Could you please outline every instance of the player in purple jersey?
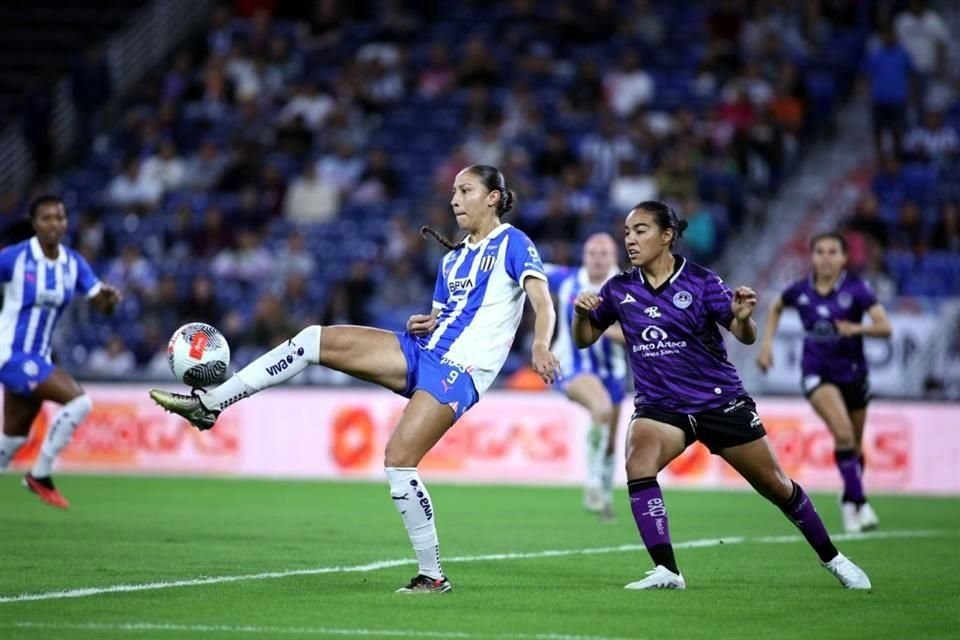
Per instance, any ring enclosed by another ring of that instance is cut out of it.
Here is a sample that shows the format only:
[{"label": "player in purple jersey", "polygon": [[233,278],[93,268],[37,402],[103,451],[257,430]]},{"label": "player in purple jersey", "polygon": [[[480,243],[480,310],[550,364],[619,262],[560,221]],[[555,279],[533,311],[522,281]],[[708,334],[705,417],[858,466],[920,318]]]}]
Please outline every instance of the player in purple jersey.
[{"label": "player in purple jersey", "polygon": [[[841,513],[845,532],[857,532],[875,528],[879,522],[876,513],[867,501],[862,482],[863,463],[862,442],[867,407],[870,399],[867,367],[863,346],[863,336],[890,337],[891,327],[885,311],[867,282],[845,271],[847,249],[845,239],[839,233],[823,233],[811,240],[812,272],[810,276],[792,283],[771,305],[757,364],[765,372],[773,365],[772,345],[782,311],[788,306],[797,309],[805,330],[802,364],[802,390],[814,409],[831,431],[835,440],[835,458],[844,486],[841,502]],[[871,318],[871,324],[860,323],[865,313]]]},{"label": "player in purple jersey", "polygon": [[54,485],[51,476],[54,460],[69,443],[75,430],[92,409],[92,400],[70,374],[53,364],[51,357],[51,338],[57,321],[66,307],[78,294],[87,297],[98,312],[111,314],[121,297],[117,290],[100,282],[84,258],[61,244],[67,229],[67,215],[63,201],[57,196],[41,196],[30,206],[30,220],[34,236],[28,240],[9,246],[0,251],[0,283],[3,287],[4,300],[0,316],[0,384],[4,386],[3,431],[0,435],[0,471],[4,470],[18,450],[26,443],[33,422],[46,400],[63,405],[52,419],[32,469],[23,478],[24,486],[50,505],[66,509],[70,504]]},{"label": "player in purple jersey", "polygon": [[769,443],[752,399],[746,394],[735,368],[729,361],[718,326],[726,329],[746,345],[756,340],[756,326],[751,317],[756,304],[756,294],[747,286],[731,291],[716,274],[670,251],[686,226],[669,206],[655,200],[639,203],[626,217],[625,244],[633,269],[610,279],[598,294],[585,292],[577,298],[573,326],[574,341],[581,349],[593,343],[615,322],[619,322],[625,337],[636,390],[635,411],[628,430],[626,467],[632,512],[645,545],[656,567],[644,579],[626,585],[627,589],[685,588],[686,584],[676,564],[662,492],[655,476],[697,439],[721,456],[762,495],[778,506],[799,530],[817,553],[823,566],[847,588],[870,589],[870,580],[858,566],[837,551],[810,499],[782,470]]}]

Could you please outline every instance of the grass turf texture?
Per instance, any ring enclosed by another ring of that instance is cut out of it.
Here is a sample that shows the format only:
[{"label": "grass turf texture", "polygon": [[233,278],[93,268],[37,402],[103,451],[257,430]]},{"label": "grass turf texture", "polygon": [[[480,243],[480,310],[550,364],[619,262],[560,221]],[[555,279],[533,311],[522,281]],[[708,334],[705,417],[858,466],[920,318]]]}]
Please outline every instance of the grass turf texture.
[{"label": "grass turf texture", "polygon": [[[960,526],[960,499],[879,497],[874,500],[884,531],[932,530],[936,537],[850,540],[837,545],[869,572],[875,589],[870,593],[846,591],[818,565],[815,554],[804,543],[764,544],[755,541],[678,550],[678,560],[689,585],[686,592],[635,592],[621,588],[651,567],[645,551],[446,563],[455,591],[445,596],[404,596],[391,593],[417,572],[414,564],[360,572],[307,575],[41,601],[0,603],[0,638],[130,638],[195,639],[291,637],[413,637],[419,631],[444,632],[436,637],[469,638],[556,634],[612,638],[871,638],[956,638],[960,628],[960,560],[956,548]],[[390,501],[386,485],[244,480],[58,476],[58,486],[74,504],[68,512],[53,510],[20,488],[18,475],[0,475],[0,597],[57,590],[350,565],[412,557],[402,524]],[[617,493],[617,521],[603,524],[582,511],[580,491],[573,489],[431,485],[444,557],[611,547],[640,543],[623,494]],[[752,493],[666,491],[674,542],[723,537],[791,536],[797,533],[776,509]],[[831,532],[840,528],[836,496],[814,496]]]}]

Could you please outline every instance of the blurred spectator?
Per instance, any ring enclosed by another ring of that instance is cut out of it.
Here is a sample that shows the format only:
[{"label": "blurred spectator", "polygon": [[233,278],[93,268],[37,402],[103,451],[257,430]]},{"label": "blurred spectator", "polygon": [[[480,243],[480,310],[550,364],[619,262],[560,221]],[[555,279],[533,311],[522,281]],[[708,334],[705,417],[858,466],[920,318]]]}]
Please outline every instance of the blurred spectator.
[{"label": "blurred spectator", "polygon": [[906,183],[902,174],[900,164],[896,157],[891,154],[886,154],[880,157],[879,168],[874,174],[872,182],[872,190],[881,202],[885,202],[893,204],[899,203],[906,195]]},{"label": "blurred spectator", "polygon": [[216,185],[216,189],[220,191],[237,191],[255,182],[259,177],[262,167],[262,156],[257,145],[247,142],[237,141],[233,146],[232,156]]},{"label": "blurred spectator", "polygon": [[564,194],[560,191],[553,191],[548,195],[543,207],[543,212],[540,218],[530,226],[530,235],[538,241],[551,242],[559,241],[572,242],[579,237],[581,220],[568,209]]},{"label": "blurred spectator", "polygon": [[879,205],[876,195],[871,192],[864,192],[857,201],[851,218],[847,223],[847,228],[860,233],[884,249],[889,246],[889,236],[886,223],[879,216]]},{"label": "blurred spectator", "polygon": [[237,132],[234,139],[239,142],[249,144],[257,148],[272,147],[275,141],[276,133],[273,123],[265,116],[257,100],[250,98],[244,98],[238,101],[238,118],[236,124]]},{"label": "blurred spectator", "polygon": [[216,145],[213,141],[208,140],[201,143],[198,149],[185,164],[184,171],[184,185],[196,191],[203,191],[210,190],[219,180],[221,175],[226,168],[227,160],[219,151]]},{"label": "blurred spectator", "polygon": [[283,205],[287,187],[285,178],[277,167],[273,165],[266,165],[263,170],[258,188],[260,205],[272,219],[281,216],[283,212]]},{"label": "blurred spectator", "polygon": [[339,195],[336,186],[319,176],[316,167],[308,166],[304,173],[292,182],[286,194],[284,204],[284,215],[287,220],[293,222],[315,223],[329,221],[337,215],[339,206]]},{"label": "blurred spectator", "polygon": [[600,187],[607,187],[617,176],[621,160],[632,158],[633,149],[628,138],[623,134],[616,120],[610,114],[601,114],[597,131],[587,134],[582,141],[580,151],[580,159],[586,166],[590,174],[590,180],[593,185]]},{"label": "blurred spectator", "polygon": [[144,296],[153,290],[156,284],[156,271],[152,264],[143,256],[139,247],[133,244],[124,246],[120,255],[112,261],[107,271],[105,280],[111,283],[122,291],[139,296]]},{"label": "blurred spectator", "polygon": [[468,136],[463,146],[465,152],[471,164],[484,164],[492,166],[501,166],[506,149],[498,127],[494,125],[488,125]]},{"label": "blurred spectator", "polygon": [[389,157],[383,149],[376,148],[369,152],[365,163],[366,167],[360,176],[358,183],[352,192],[351,198],[354,203],[366,205],[384,203],[396,195],[400,185],[400,179],[396,171],[392,168]]},{"label": "blurred spectator", "polygon": [[898,156],[902,148],[902,138],[906,122],[906,115],[909,92],[910,75],[913,69],[908,53],[897,41],[896,33],[889,24],[881,29],[881,45],[874,51],[866,56],[864,63],[865,75],[870,84],[872,118],[875,152],[878,158],[883,155],[885,147],[884,135],[888,134],[892,135],[893,152]]},{"label": "blurred spectator", "polygon": [[873,243],[866,243],[866,260],[860,275],[870,284],[880,303],[889,306],[897,295],[897,284],[887,271],[883,261],[884,250],[878,245]]},{"label": "blurred spectator", "polygon": [[87,363],[90,372],[98,375],[112,377],[122,377],[132,372],[136,365],[136,360],[134,355],[127,347],[122,337],[115,334],[109,337],[105,346],[94,348]]},{"label": "blurred spectator", "polygon": [[626,159],[620,162],[620,167],[617,177],[611,182],[609,194],[609,204],[624,215],[638,203],[647,200],[656,199],[658,190],[657,183],[652,176],[641,171],[634,160]]},{"label": "blurred spectator", "polygon": [[232,44],[233,38],[233,34],[230,23],[231,19],[230,11],[227,5],[217,5],[211,14],[210,21],[206,38],[206,45],[208,53],[213,56],[223,56],[228,52]]},{"label": "blurred spectator", "polygon": [[166,101],[171,101],[178,102],[186,93],[191,81],[191,77],[193,70],[193,61],[190,52],[186,50],[181,50],[176,53],[171,66],[165,75],[161,92],[162,99]]},{"label": "blurred spectator", "polygon": [[945,203],[940,210],[940,217],[931,234],[931,249],[938,251],[948,251],[960,256],[960,208],[957,201]]},{"label": "blurred spectator", "polygon": [[410,261],[405,256],[386,264],[386,275],[383,280],[380,294],[377,299],[379,303],[390,309],[401,309],[416,306],[422,307],[426,305],[431,294],[424,283],[416,274]]},{"label": "blurred spectator", "polygon": [[648,47],[657,47],[664,41],[665,27],[663,21],[655,11],[650,0],[632,0],[628,20],[624,26],[624,30],[627,34],[637,38]]},{"label": "blurred spectator", "polygon": [[665,160],[655,174],[659,198],[673,201],[684,202],[695,197],[697,192],[697,177],[689,155],[675,149]]},{"label": "blurred spectator", "polygon": [[699,199],[692,195],[683,202],[682,210],[688,222],[688,227],[683,234],[682,242],[690,251],[694,262],[705,263],[714,257],[717,247],[717,225],[712,213],[700,203]]},{"label": "blurred spectator", "polygon": [[285,279],[292,276],[311,277],[316,266],[316,262],[312,253],[308,250],[305,237],[299,230],[294,229],[289,232],[284,245],[277,255],[276,262],[276,274],[278,279]]},{"label": "blurred spectator", "polygon": [[537,155],[534,165],[534,170],[538,175],[550,178],[558,178],[566,168],[577,164],[577,159],[569,145],[566,136],[559,132],[549,132],[542,148]]},{"label": "blurred spectator", "polygon": [[165,140],[161,143],[157,153],[147,158],[142,165],[141,170],[144,180],[153,183],[159,183],[164,191],[170,191],[178,189],[185,180],[185,163],[177,154],[177,150],[172,141]]},{"label": "blurred spectator", "polygon": [[265,208],[261,206],[257,186],[248,186],[240,191],[236,210],[232,213],[231,217],[236,227],[252,230],[257,233],[261,232],[270,220],[270,214]]},{"label": "blurred spectator", "polygon": [[641,68],[638,54],[631,48],[627,48],[624,52],[619,65],[605,75],[604,84],[610,109],[615,114],[621,118],[629,117],[637,108],[646,104],[652,100],[654,95],[654,85],[651,76]]},{"label": "blurred spectator", "polygon": [[260,242],[259,236],[251,230],[242,229],[237,232],[235,248],[222,250],[214,257],[211,267],[213,274],[219,278],[233,280],[250,285],[254,285],[267,279],[273,274],[275,262],[273,256]]},{"label": "blurred spectator", "polygon": [[130,158],[124,164],[122,172],[109,183],[106,193],[106,203],[111,206],[128,209],[150,209],[156,206],[162,195],[162,184],[156,179],[144,175],[141,169],[140,161],[136,158]]},{"label": "blurred spectator", "polygon": [[267,90],[270,95],[279,95],[302,71],[302,62],[299,56],[293,53],[288,40],[283,37],[274,37],[270,42],[266,65],[265,79]]},{"label": "blurred spectator", "polygon": [[223,310],[216,298],[213,279],[201,273],[192,279],[189,290],[186,297],[181,299],[178,308],[178,312],[183,321],[203,321],[218,326],[223,316]]},{"label": "blurred spectator", "polygon": [[302,82],[294,87],[293,95],[277,116],[277,121],[281,127],[292,125],[298,118],[310,131],[315,131],[321,127],[333,111],[336,105],[331,97],[321,92],[319,86],[313,82]]},{"label": "blurred spectator", "polygon": [[158,280],[156,285],[152,290],[145,292],[141,307],[141,317],[147,321],[158,325],[166,331],[171,332],[180,324],[183,319],[180,294],[177,279],[171,275],[165,275]]},{"label": "blurred spectator", "polygon": [[600,71],[600,67],[595,60],[587,58],[578,65],[576,73],[565,92],[560,109],[568,115],[579,117],[591,116],[599,111],[604,100],[604,82]]},{"label": "blurred spectator", "polygon": [[221,252],[233,246],[234,236],[232,227],[228,227],[225,222],[223,210],[219,206],[211,205],[204,212],[200,231],[191,234],[192,240],[192,251],[194,256],[204,260],[211,259]]},{"label": "blurred spectator", "polygon": [[924,243],[923,224],[920,209],[916,202],[909,200],[903,202],[893,236],[894,248],[921,254],[924,249]]},{"label": "blurred spectator", "polygon": [[955,160],[960,150],[960,139],[955,128],[944,120],[942,113],[931,111],[925,114],[922,126],[916,126],[909,131],[903,143],[905,153],[913,159],[941,164]]},{"label": "blurred spectator", "polygon": [[369,267],[366,263],[358,261],[352,264],[347,278],[339,282],[334,286],[323,314],[323,325],[348,323],[346,324],[369,325],[368,305],[376,289],[375,284],[369,272]]},{"label": "blurred spectator", "polygon": [[449,49],[443,44],[437,43],[431,47],[428,60],[425,66],[421,71],[418,80],[418,94],[428,98],[432,98],[446,94],[450,89],[456,78],[456,72],[449,58]]},{"label": "blurred spectator", "polygon": [[464,46],[463,53],[457,71],[457,84],[461,87],[471,87],[477,85],[489,87],[497,82],[499,75],[499,69],[496,58],[479,36],[470,36]]},{"label": "blurred spectator", "polygon": [[364,171],[365,167],[364,160],[356,152],[355,147],[344,140],[336,145],[333,153],[327,154],[321,157],[317,164],[318,177],[327,183],[333,186],[343,195],[354,188]]},{"label": "blurred spectator", "polygon": [[288,317],[294,319],[298,326],[304,326],[320,323],[320,308],[311,300],[307,286],[307,275],[297,273],[290,273],[283,281],[282,289],[279,294],[284,307],[284,311]]},{"label": "blurred spectator", "polygon": [[243,345],[263,348],[276,346],[278,340],[277,336],[281,336],[285,339],[294,334],[298,328],[291,321],[291,317],[278,297],[270,292],[262,295],[257,299],[250,325],[242,340]]},{"label": "blurred spectator", "polygon": [[97,128],[100,110],[109,100],[112,94],[112,86],[109,68],[100,46],[93,45],[88,47],[75,61],[71,69],[70,80],[71,94],[77,118],[77,145],[84,149],[88,148],[93,140]]},{"label": "blurred spectator", "polygon": [[909,0],[908,10],[898,14],[894,21],[894,29],[898,40],[909,55],[913,68],[916,73],[913,100],[917,114],[922,117],[926,96],[927,87],[932,76],[936,70],[944,65],[950,37],[948,26],[940,15],[928,7],[926,0]]}]

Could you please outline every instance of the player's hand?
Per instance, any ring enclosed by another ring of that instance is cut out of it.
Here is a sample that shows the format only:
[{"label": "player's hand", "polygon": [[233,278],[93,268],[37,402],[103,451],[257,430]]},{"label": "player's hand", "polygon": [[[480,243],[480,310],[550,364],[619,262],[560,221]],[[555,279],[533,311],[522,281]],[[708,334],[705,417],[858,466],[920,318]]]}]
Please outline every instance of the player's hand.
[{"label": "player's hand", "polygon": [[838,334],[844,337],[850,337],[859,335],[862,328],[860,324],[851,322],[844,320],[837,320],[835,324]]},{"label": "player's hand", "polygon": [[581,292],[575,300],[574,310],[576,314],[582,317],[588,316],[590,312],[598,308],[602,301],[602,299],[598,294],[590,292]]},{"label": "player's hand", "polygon": [[413,314],[408,320],[406,324],[406,330],[411,334],[417,336],[424,336],[430,334],[434,329],[437,323],[436,318],[431,314]]},{"label": "player's hand", "polygon": [[773,365],[772,348],[765,344],[761,348],[756,360],[757,365],[765,374]]},{"label": "player's hand", "polygon": [[118,289],[106,284],[102,284],[100,290],[95,298],[97,310],[106,315],[111,315],[122,299],[122,295]]},{"label": "player's hand", "polygon": [[745,286],[740,286],[733,293],[733,300],[731,304],[731,309],[736,319],[742,322],[747,320],[752,316],[757,304],[757,296],[754,290]]},{"label": "player's hand", "polygon": [[560,365],[558,360],[544,344],[534,344],[532,352],[532,366],[534,370],[547,384],[551,384],[559,378],[559,373]]}]

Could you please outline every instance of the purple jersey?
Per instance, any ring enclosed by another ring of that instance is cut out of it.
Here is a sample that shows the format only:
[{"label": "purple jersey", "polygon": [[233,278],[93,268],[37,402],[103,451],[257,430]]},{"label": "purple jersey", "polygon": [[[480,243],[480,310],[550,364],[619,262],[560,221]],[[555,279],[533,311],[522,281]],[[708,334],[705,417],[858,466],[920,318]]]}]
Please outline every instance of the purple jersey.
[{"label": "purple jersey", "polygon": [[599,291],[603,302],[588,316],[592,325],[602,330],[619,321],[625,336],[636,391],[635,406],[650,406],[677,413],[693,413],[717,407],[746,394],[736,369],[728,360],[725,347],[718,325],[728,329],[733,319],[731,308],[732,292],[715,273],[677,255],[674,274],[657,289],[650,287],[638,267],[611,278]]},{"label": "purple jersey", "polygon": [[866,281],[843,272],[832,289],[827,295],[818,294],[811,277],[799,280],[790,285],[781,295],[783,306],[797,308],[805,331],[802,361],[802,377],[817,376],[826,381],[849,383],[863,377],[867,372],[862,336],[842,337],[837,332],[835,322],[841,320],[859,323],[862,319],[864,312],[877,303],[877,298]]}]

